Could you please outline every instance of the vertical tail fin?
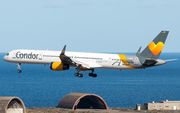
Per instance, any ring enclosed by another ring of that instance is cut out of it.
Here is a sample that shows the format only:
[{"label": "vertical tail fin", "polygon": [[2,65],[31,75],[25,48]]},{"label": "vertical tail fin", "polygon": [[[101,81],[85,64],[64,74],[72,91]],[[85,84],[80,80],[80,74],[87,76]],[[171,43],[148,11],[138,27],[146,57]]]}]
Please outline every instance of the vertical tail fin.
[{"label": "vertical tail fin", "polygon": [[165,41],[169,32],[170,31],[161,31],[151,43],[138,55],[145,58],[154,59],[158,59],[160,55],[162,50],[165,43]]}]

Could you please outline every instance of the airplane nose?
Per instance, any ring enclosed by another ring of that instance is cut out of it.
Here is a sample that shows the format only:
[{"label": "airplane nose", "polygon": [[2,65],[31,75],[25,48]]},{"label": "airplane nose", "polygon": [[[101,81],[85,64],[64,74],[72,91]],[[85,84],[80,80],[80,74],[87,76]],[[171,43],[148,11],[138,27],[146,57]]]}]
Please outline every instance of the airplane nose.
[{"label": "airplane nose", "polygon": [[5,55],[3,58],[4,61],[7,61],[7,57]]}]

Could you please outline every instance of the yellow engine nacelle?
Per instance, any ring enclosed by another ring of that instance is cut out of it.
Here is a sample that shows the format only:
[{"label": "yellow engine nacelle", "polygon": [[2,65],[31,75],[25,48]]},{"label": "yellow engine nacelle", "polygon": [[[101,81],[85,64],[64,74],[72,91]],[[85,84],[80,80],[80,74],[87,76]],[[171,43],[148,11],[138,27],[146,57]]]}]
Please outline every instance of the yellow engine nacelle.
[{"label": "yellow engine nacelle", "polygon": [[57,71],[68,70],[69,69],[69,65],[68,64],[64,64],[61,62],[51,62],[50,67],[51,70]]}]

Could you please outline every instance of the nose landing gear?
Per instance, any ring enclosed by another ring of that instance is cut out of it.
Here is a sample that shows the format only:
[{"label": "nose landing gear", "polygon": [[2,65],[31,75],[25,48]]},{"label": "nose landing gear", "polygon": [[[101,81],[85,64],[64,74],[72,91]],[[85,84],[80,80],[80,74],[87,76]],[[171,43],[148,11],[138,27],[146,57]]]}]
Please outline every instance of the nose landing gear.
[{"label": "nose landing gear", "polygon": [[20,67],[21,63],[16,64],[18,65],[17,69],[18,67],[18,73],[21,73],[22,71]]}]

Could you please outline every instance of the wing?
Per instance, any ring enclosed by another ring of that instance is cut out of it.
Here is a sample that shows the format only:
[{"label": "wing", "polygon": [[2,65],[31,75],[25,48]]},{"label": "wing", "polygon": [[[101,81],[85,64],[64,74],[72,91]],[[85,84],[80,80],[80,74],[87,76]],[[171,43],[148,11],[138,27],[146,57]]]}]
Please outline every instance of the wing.
[{"label": "wing", "polygon": [[90,63],[90,64],[77,60],[72,59],[69,57],[65,55],[65,53],[66,45],[65,45],[60,55],[60,60],[61,58],[62,63],[72,65],[76,67],[86,68],[89,69],[95,68],[99,68],[102,66],[95,63]]}]

